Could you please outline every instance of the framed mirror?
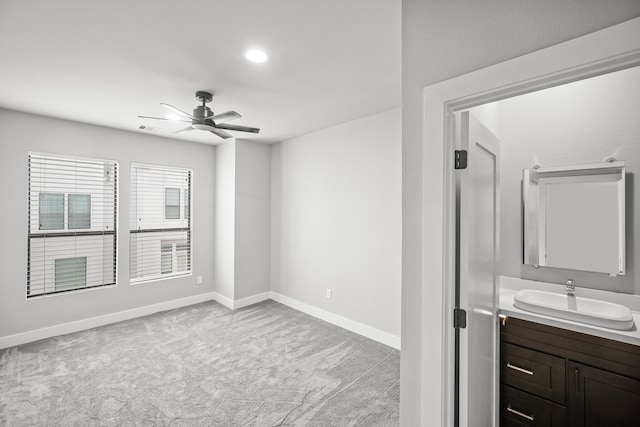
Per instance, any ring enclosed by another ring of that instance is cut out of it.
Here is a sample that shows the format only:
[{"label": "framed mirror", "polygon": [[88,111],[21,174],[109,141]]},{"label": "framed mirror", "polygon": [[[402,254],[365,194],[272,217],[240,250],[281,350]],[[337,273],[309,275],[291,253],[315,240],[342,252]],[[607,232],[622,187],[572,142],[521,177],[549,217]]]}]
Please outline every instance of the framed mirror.
[{"label": "framed mirror", "polygon": [[614,276],[625,274],[625,163],[621,160],[606,163],[523,169],[523,224],[524,264],[536,267],[550,267],[604,273]]}]

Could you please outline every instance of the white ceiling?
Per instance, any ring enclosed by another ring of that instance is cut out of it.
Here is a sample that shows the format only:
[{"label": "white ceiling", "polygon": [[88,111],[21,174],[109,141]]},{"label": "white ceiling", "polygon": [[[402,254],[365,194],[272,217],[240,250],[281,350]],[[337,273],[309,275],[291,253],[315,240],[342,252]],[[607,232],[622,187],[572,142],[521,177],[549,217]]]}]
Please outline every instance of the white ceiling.
[{"label": "white ceiling", "polygon": [[[214,144],[223,141],[209,132],[195,131],[175,136],[170,132],[184,127],[179,123],[138,119],[138,115],[164,117],[168,111],[159,104],[168,103],[188,112],[197,106],[195,90],[214,90],[215,94],[211,107],[216,113],[234,109],[243,116],[231,123],[262,128],[259,135],[231,132],[239,138],[270,143],[283,140],[399,106],[401,102],[401,0],[235,0],[231,1],[211,0],[123,0],[101,1],[73,0],[0,0],[0,107],[139,132],[138,127],[144,125],[164,129],[158,135]],[[266,50],[270,58],[264,65],[250,63],[242,57],[246,50],[256,47]]]}]

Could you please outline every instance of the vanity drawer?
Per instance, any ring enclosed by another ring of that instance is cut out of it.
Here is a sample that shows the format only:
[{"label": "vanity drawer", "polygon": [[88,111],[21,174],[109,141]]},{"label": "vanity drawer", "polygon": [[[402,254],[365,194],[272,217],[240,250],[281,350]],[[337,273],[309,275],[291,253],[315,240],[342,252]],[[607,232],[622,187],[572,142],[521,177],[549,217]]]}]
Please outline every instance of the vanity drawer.
[{"label": "vanity drawer", "polygon": [[565,427],[566,424],[564,407],[505,385],[501,385],[501,392],[500,427],[523,427],[528,426],[561,427]]},{"label": "vanity drawer", "polygon": [[501,381],[506,384],[560,404],[565,404],[565,359],[523,347],[503,342],[501,348]]}]

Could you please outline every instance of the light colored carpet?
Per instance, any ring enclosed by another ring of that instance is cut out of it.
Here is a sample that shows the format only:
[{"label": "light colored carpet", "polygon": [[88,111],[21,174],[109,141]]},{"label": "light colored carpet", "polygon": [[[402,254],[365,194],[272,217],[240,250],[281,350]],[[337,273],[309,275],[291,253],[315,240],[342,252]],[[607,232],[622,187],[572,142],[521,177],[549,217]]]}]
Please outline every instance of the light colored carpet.
[{"label": "light colored carpet", "polygon": [[0,351],[0,424],[10,426],[341,426],[394,426],[399,424],[399,351],[309,316],[272,301],[266,301],[243,309],[232,311],[214,302],[208,302],[76,333],[34,342]]}]

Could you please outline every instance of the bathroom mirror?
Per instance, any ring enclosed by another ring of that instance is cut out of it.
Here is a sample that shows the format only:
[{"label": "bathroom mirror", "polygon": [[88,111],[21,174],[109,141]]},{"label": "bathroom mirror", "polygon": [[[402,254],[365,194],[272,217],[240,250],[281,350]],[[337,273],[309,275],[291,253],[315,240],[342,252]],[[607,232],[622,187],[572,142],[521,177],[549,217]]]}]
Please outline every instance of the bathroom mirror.
[{"label": "bathroom mirror", "polygon": [[604,273],[614,276],[625,274],[625,164],[622,160],[604,163],[527,169],[523,171],[523,223],[524,264],[536,267],[550,267]]}]

